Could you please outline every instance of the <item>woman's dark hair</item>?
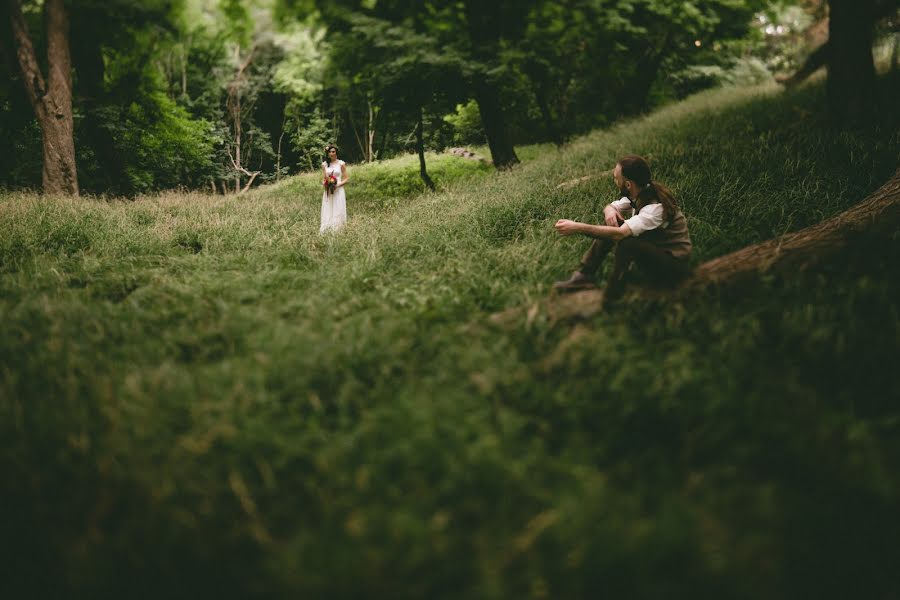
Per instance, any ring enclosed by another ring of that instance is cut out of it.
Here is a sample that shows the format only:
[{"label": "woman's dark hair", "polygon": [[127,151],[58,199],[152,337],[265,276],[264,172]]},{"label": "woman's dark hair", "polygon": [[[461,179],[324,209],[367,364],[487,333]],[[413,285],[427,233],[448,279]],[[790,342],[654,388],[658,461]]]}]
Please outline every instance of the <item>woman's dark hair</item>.
[{"label": "woman's dark hair", "polygon": [[329,159],[328,156],[329,152],[333,149],[337,152],[337,148],[335,145],[331,144],[327,144],[324,149],[325,162],[326,161],[327,163]]},{"label": "woman's dark hair", "polygon": [[662,203],[666,219],[670,221],[674,218],[678,205],[671,191],[665,186],[652,180],[649,164],[644,158],[636,155],[627,155],[617,161],[621,168],[623,177],[633,181],[640,189],[635,201],[639,208],[657,202]]}]

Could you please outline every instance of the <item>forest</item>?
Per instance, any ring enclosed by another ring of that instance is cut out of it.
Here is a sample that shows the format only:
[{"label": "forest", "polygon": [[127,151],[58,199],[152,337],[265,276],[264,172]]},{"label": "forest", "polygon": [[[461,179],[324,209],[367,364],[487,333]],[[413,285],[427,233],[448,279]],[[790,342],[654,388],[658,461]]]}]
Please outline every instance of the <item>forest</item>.
[{"label": "forest", "polygon": [[[0,134],[8,143],[0,171],[0,598],[609,598],[827,599],[900,598],[900,379],[892,361],[900,349],[900,6],[897,0],[691,0],[5,0],[0,22]],[[635,222],[609,226],[609,206],[669,189],[657,207],[669,222],[688,226],[693,250],[679,262],[685,278],[665,287],[638,263],[619,263],[620,250],[654,230],[621,239],[589,288],[559,289],[592,241]],[[321,227],[336,191],[322,185],[330,172],[341,178],[346,220],[332,232]],[[645,185],[623,167],[633,154],[645,157],[653,176]],[[560,223],[588,224],[596,234],[562,235]],[[614,304],[607,295],[619,273],[628,286]]]},{"label": "forest", "polygon": [[[325,143],[335,143],[350,162],[369,163],[411,152],[440,151],[450,147],[487,146],[498,169],[517,163],[516,146],[548,141],[560,146],[573,137],[720,84],[757,84],[797,73],[804,59],[827,41],[826,3],[723,0],[686,3],[663,0],[590,0],[481,2],[237,0],[74,0],[67,2],[8,2],[10,16],[0,26],[4,76],[0,92],[0,133],[12,143],[0,170],[0,188],[42,190],[44,167],[65,172],[59,191],[129,197],[172,188],[231,194],[318,167]],[[882,39],[896,27],[892,1],[868,0],[839,29],[848,41],[839,54],[847,81],[836,86],[842,91],[871,84],[874,72],[864,57],[875,36]],[[59,150],[46,162],[43,140]],[[423,184],[431,187],[424,158],[420,159]]]}]

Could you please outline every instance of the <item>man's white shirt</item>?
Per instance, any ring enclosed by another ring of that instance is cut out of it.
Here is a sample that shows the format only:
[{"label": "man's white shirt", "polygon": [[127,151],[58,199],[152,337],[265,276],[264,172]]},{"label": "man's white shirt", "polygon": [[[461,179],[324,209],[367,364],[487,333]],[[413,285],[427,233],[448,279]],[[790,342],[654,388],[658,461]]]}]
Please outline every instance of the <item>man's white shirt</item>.
[{"label": "man's white shirt", "polygon": [[624,216],[633,215],[626,219],[624,223],[628,224],[633,236],[636,237],[647,231],[651,231],[660,227],[666,228],[668,225],[664,218],[664,206],[660,203],[655,203],[644,206],[640,212],[635,214],[630,200],[626,197],[623,197],[618,200],[612,202],[611,206]]}]

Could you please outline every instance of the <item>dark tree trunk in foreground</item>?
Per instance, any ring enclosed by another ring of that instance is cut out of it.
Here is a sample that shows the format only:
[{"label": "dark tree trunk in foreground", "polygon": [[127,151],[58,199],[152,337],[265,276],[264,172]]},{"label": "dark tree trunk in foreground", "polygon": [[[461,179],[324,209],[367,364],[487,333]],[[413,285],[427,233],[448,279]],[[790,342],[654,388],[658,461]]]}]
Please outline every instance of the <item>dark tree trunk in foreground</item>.
[{"label": "dark tree trunk in foreground", "polygon": [[872,52],[874,17],[874,0],[830,0],[829,33],[827,60],[828,77],[826,86],[830,112],[838,123],[851,123],[863,121],[871,107],[872,90],[875,83],[875,70]]},{"label": "dark tree trunk in foreground", "polygon": [[[830,51],[830,43],[826,41],[810,54],[802,66],[793,75],[778,78],[779,82],[788,87],[794,86],[804,81],[821,68],[829,64],[831,60]],[[870,20],[872,26],[882,19],[891,16],[900,5],[900,0],[864,0],[860,5],[856,15],[861,19],[863,14]],[[818,22],[809,29],[816,29],[820,26]],[[847,24],[838,24],[840,28]],[[831,24],[830,19],[828,25],[830,30]],[[841,60],[839,56],[834,60]],[[898,46],[895,42],[895,51]]]},{"label": "dark tree trunk in foreground", "polygon": [[426,164],[424,153],[423,130],[423,110],[421,105],[418,110],[418,117],[416,129],[416,146],[419,159],[420,169],[420,176],[423,182],[430,191],[435,191],[435,185],[427,173]]},{"label": "dark tree trunk in foreground", "polygon": [[[864,200],[845,212],[805,229],[747,247],[709,261],[697,267],[691,277],[675,290],[663,293],[666,297],[683,298],[709,290],[724,292],[743,289],[756,283],[763,274],[789,277],[832,259],[864,258],[872,244],[892,239],[900,227],[900,169],[885,184]],[[546,302],[543,308],[552,320],[567,320],[593,317],[602,310],[603,290],[589,290],[565,295]],[[535,305],[526,311],[520,307],[493,315],[492,322],[502,325],[517,325],[525,313],[527,323],[532,321],[541,310],[541,305]],[[631,296],[645,296],[649,299],[661,292],[631,290]]]},{"label": "dark tree trunk in foreground", "polygon": [[69,43],[69,22],[63,0],[45,0],[44,14],[47,42],[48,77],[44,80],[22,13],[20,0],[6,0],[18,61],[27,95],[34,110],[42,132],[43,158],[43,189],[45,194],[59,194],[78,195],[78,186],[75,157],[72,100],[71,61]]}]

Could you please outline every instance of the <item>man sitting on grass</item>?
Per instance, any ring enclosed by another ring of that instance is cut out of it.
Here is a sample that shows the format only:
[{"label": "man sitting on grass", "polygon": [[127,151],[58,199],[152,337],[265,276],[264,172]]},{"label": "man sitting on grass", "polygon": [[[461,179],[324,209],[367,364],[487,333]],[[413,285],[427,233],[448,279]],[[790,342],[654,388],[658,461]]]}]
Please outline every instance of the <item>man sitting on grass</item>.
[{"label": "man sitting on grass", "polygon": [[604,207],[605,225],[593,225],[565,219],[558,220],[555,226],[560,235],[568,236],[579,233],[596,239],[581,260],[581,268],[573,273],[570,279],[553,283],[554,290],[565,291],[594,288],[593,279],[609,251],[615,248],[614,266],[604,293],[604,304],[619,298],[624,291],[626,274],[633,262],[657,283],[672,286],[686,278],[690,271],[689,260],[692,246],[685,218],[668,188],[652,180],[648,162],[643,157],[630,155],[622,158],[618,161],[613,172],[613,178],[624,197]]}]

